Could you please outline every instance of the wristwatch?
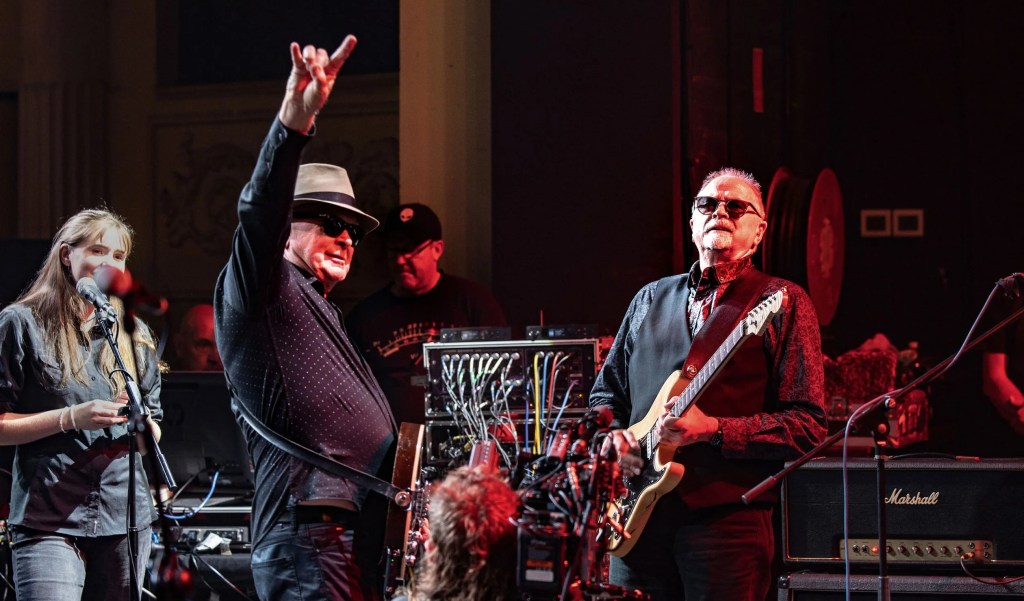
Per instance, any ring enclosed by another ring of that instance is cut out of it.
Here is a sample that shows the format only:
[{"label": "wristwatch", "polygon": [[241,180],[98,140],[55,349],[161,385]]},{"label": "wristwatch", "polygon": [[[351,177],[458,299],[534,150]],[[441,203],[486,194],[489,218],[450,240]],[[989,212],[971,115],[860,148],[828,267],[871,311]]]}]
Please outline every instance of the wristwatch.
[{"label": "wristwatch", "polygon": [[713,448],[720,449],[723,444],[723,433],[721,423],[719,420],[719,427],[717,431],[710,437],[709,443]]}]

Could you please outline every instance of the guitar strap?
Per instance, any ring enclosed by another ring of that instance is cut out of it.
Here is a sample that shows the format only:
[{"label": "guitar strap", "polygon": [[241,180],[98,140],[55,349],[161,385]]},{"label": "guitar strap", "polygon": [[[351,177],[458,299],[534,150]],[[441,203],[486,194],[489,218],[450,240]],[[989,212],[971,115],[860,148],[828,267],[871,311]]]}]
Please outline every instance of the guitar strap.
[{"label": "guitar strap", "polygon": [[265,424],[233,396],[232,405],[252,428],[262,437],[281,450],[305,462],[334,475],[351,480],[363,487],[380,494],[402,507],[409,505],[407,491],[399,488],[390,483],[314,451],[283,436]]},{"label": "guitar strap", "polygon": [[681,370],[686,377],[693,379],[707,361],[722,345],[728,336],[756,303],[770,280],[769,276],[751,266],[738,278],[730,283],[694,339]]}]

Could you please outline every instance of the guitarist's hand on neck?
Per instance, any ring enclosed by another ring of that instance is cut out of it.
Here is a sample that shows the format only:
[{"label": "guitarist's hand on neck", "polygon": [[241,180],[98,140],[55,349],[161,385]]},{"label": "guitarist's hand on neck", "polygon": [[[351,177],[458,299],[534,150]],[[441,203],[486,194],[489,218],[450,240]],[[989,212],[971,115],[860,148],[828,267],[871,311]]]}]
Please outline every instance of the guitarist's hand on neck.
[{"label": "guitarist's hand on neck", "polygon": [[658,421],[658,434],[661,445],[671,447],[679,447],[701,442],[709,442],[720,426],[719,419],[706,415],[698,406],[693,405],[679,417],[672,417],[669,412],[680,397],[673,396],[665,402],[662,414]]}]

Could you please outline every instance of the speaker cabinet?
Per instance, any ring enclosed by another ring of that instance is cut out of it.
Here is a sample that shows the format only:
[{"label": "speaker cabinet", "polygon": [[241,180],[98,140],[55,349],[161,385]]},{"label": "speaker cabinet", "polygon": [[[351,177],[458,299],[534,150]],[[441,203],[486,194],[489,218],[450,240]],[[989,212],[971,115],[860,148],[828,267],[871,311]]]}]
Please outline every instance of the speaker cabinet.
[{"label": "speaker cabinet", "polygon": [[[951,576],[907,576],[890,576],[891,598],[896,601],[928,601],[949,597],[951,601],[974,601],[999,600],[1024,595],[1024,581],[1002,584],[985,584],[967,577]],[[796,573],[780,577],[778,601],[843,601],[845,597],[845,576],[840,574]],[[867,601],[878,599],[878,576],[852,575],[851,580],[851,599]]]}]

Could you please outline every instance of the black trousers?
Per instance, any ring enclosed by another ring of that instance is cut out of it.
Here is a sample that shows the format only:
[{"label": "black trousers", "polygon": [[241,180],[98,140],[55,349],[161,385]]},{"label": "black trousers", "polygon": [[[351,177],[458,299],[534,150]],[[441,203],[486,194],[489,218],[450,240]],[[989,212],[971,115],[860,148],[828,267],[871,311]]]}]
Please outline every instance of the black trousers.
[{"label": "black trousers", "polygon": [[670,494],[658,501],[648,523],[632,551],[624,558],[611,558],[611,582],[650,594],[653,601],[763,601],[771,584],[771,573],[774,544],[771,506],[726,505],[689,512],[676,495]]}]

